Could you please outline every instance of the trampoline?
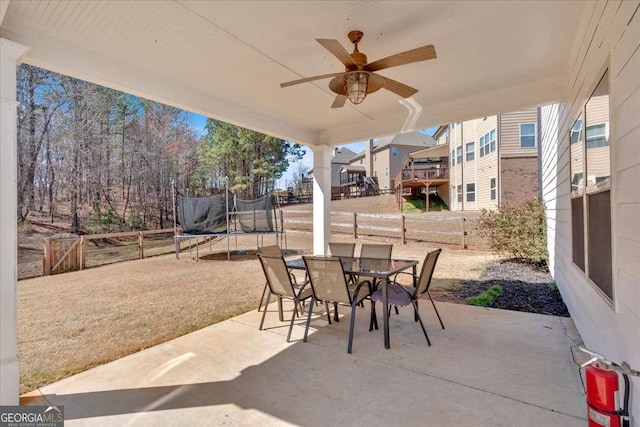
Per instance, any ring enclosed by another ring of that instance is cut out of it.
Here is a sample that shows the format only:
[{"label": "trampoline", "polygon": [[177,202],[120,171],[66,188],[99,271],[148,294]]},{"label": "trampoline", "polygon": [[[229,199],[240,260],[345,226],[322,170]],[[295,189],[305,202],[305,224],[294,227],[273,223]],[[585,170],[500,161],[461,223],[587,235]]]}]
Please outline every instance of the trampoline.
[{"label": "trampoline", "polygon": [[279,218],[280,228],[278,228],[278,216],[273,200],[272,192],[259,198],[251,200],[240,199],[226,188],[221,194],[205,197],[192,197],[178,193],[174,186],[173,190],[174,212],[175,248],[176,258],[180,259],[180,240],[185,239],[196,239],[196,260],[199,260],[199,252],[200,239],[211,242],[215,238],[227,238],[227,259],[231,260],[230,237],[245,235],[256,235],[256,247],[261,246],[258,239],[262,238],[262,243],[265,235],[275,235],[281,247],[286,247],[286,236],[282,227],[282,217]]}]

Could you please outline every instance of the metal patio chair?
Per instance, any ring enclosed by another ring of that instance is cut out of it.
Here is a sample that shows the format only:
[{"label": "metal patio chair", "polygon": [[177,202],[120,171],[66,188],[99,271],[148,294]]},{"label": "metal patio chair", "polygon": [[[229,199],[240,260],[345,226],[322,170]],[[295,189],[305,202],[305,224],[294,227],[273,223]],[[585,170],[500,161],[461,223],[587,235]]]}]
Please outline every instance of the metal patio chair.
[{"label": "metal patio chair", "polygon": [[272,294],[278,296],[278,298],[285,298],[293,300],[294,304],[293,312],[289,327],[287,338],[287,342],[289,342],[295,318],[299,310],[302,317],[301,302],[312,297],[312,290],[307,282],[301,285],[297,285],[293,275],[289,273],[283,256],[269,256],[265,254],[259,253],[258,256],[266,278],[268,287],[267,300],[260,323],[259,330],[262,330],[267,310],[268,302]]},{"label": "metal patio chair", "polygon": [[360,255],[361,258],[390,259],[391,259],[393,244],[364,244],[364,242],[361,246]]},{"label": "metal patio chair", "polygon": [[[331,256],[345,258],[353,258],[354,256],[356,243],[344,243],[330,242],[329,245]],[[356,283],[356,278],[352,275],[348,275],[346,276],[348,284],[352,285]],[[339,322],[338,312],[338,308],[337,304],[334,304],[334,321]]]},{"label": "metal patio chair", "polygon": [[341,257],[352,258],[354,257],[356,243],[342,243],[330,242],[329,245],[331,256],[337,257]]},{"label": "metal patio chair", "polygon": [[[371,283],[367,280],[359,282],[355,287],[349,286],[346,279],[342,263],[338,257],[317,257],[305,256],[303,258],[308,272],[313,295],[312,302],[309,306],[304,337],[303,341],[307,342],[308,331],[314,305],[313,301],[324,301],[351,307],[351,318],[348,343],[348,353],[352,353],[353,333],[354,332],[356,308],[358,304],[371,294]],[[375,315],[372,302],[371,320],[372,322]]]},{"label": "metal patio chair", "polygon": [[[391,259],[393,244],[370,244],[362,243],[360,251],[360,258],[388,259],[389,260]],[[372,286],[374,290],[377,288],[377,283],[375,279],[372,283]],[[398,312],[396,307],[396,309],[396,315]],[[377,323],[376,325],[375,325],[377,330]]]},{"label": "metal patio chair", "polygon": [[[264,246],[258,248],[258,254],[262,254],[266,256],[277,257],[282,255],[282,251],[279,245],[272,245]],[[268,287],[268,282],[265,283],[260,299],[259,298],[258,312],[260,312]],[[281,301],[279,298],[279,306],[281,309]],[[265,302],[265,308],[267,304],[268,306],[269,301]],[[281,318],[282,321],[282,315]]]},{"label": "metal patio chair", "polygon": [[[420,324],[429,346],[431,345],[428,335],[418,310],[418,300],[422,295],[426,294],[430,300],[443,330],[444,325],[429,291],[430,284],[441,249],[437,249],[427,254],[423,263],[420,274],[417,278],[417,283],[416,287],[403,285],[395,281],[390,281],[387,285],[388,300],[389,306],[388,308],[390,313],[391,306],[404,306],[412,304],[414,309],[415,318]],[[379,301],[383,301],[382,290],[378,289],[371,295],[372,303],[372,310],[375,310],[375,302]],[[411,273],[404,273],[412,275]]]}]

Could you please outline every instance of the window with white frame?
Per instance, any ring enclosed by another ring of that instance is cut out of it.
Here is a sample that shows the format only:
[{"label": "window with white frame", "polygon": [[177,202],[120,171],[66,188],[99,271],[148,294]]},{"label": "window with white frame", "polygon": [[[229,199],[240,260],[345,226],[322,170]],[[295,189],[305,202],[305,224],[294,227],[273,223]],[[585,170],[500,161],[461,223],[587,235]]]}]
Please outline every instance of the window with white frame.
[{"label": "window with white frame", "polygon": [[607,70],[573,125],[569,135],[570,141],[570,164],[572,252],[573,264],[582,271],[586,279],[597,287],[609,301],[613,300],[612,251],[610,161],[609,135],[608,130],[610,116],[610,102]]},{"label": "window with white frame", "polygon": [[494,152],[496,149],[496,130],[494,129],[489,132],[489,140],[490,152]]},{"label": "window with white frame", "polygon": [[466,201],[469,202],[474,202],[476,198],[475,183],[469,183],[467,184],[466,185]]},{"label": "window with white frame", "polygon": [[387,166],[385,169],[385,176],[389,176],[389,169]]},{"label": "window with white frame", "polygon": [[472,161],[475,159],[475,142],[471,142],[466,144],[466,160],[467,162]]},{"label": "window with white frame", "polygon": [[496,133],[495,129],[483,135],[480,139],[480,158],[496,150]]},{"label": "window with white frame", "polygon": [[457,203],[462,203],[463,192],[462,191],[462,185],[457,185],[457,189],[456,187],[457,193]]},{"label": "window with white frame", "polygon": [[485,135],[481,136],[479,140],[480,150],[480,157],[483,157],[485,154],[487,147],[487,143],[485,140]]},{"label": "window with white frame", "polygon": [[462,146],[460,146],[456,148],[456,160],[457,164],[462,164]]},{"label": "window with white frame", "polygon": [[394,158],[395,157],[398,155],[398,148],[396,147],[391,147],[391,154]]},{"label": "window with white frame", "polygon": [[589,149],[604,147],[609,146],[608,129],[608,123],[601,123],[587,126],[586,131],[586,148]]},{"label": "window with white frame", "polygon": [[536,123],[528,123],[526,124],[520,124],[520,148],[536,148]]},{"label": "window with white frame", "polygon": [[451,153],[451,165],[452,167],[455,166],[455,150],[452,150]]},{"label": "window with white frame", "polygon": [[492,200],[496,200],[497,196],[496,182],[496,178],[491,178],[490,181],[490,199]]},{"label": "window with white frame", "polygon": [[570,145],[575,144],[581,142],[582,138],[582,118],[578,118],[575,122],[570,132]]}]

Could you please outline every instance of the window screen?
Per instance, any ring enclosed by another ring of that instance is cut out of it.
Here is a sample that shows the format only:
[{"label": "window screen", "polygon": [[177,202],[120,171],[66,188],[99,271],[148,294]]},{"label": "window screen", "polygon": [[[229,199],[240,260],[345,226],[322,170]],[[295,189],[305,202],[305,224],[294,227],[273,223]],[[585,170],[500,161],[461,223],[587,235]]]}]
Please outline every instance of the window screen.
[{"label": "window screen", "polygon": [[588,238],[589,244],[588,250],[589,270],[589,277],[611,300],[613,296],[612,285],[612,263],[611,240],[611,221],[610,190],[608,190],[587,196],[589,216]]}]

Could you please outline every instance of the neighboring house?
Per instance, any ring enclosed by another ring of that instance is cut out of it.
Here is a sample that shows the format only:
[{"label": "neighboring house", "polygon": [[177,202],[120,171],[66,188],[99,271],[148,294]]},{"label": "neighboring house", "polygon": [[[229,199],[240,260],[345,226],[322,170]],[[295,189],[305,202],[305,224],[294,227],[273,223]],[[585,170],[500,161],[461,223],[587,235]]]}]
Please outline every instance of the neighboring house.
[{"label": "neighboring house", "polygon": [[340,172],[343,167],[350,165],[351,160],[357,154],[346,147],[334,148],[334,155],[331,161],[331,189],[332,199],[340,198],[341,188],[341,183]]},{"label": "neighboring house", "polygon": [[540,115],[539,107],[530,109],[454,123],[440,127],[434,136],[437,140],[437,147],[412,153],[405,159],[402,182],[398,179],[397,187],[402,186],[403,195],[425,193],[428,186],[431,193],[436,192],[448,205],[451,211],[493,209],[528,198],[540,196],[538,156],[539,138],[538,126]]},{"label": "neighboring house", "polygon": [[538,137],[539,107],[462,122],[454,123],[449,126],[451,171],[450,178],[450,210],[465,210],[494,209],[539,195],[538,150]]},{"label": "neighboring house", "polygon": [[371,177],[377,180],[378,189],[382,192],[392,192],[395,187],[395,180],[403,165],[403,160],[408,154],[421,148],[433,147],[436,143],[435,138],[418,131],[370,140],[365,143],[365,149],[350,159],[349,165],[342,170],[343,194],[349,194],[349,187],[354,186],[353,177],[359,175],[366,177]]},{"label": "neighboring house", "polygon": [[[331,195],[332,199],[336,199],[341,198],[341,169],[344,167],[349,166],[351,160],[357,154],[346,147],[334,148],[334,154],[331,161]],[[311,170],[306,178],[303,178],[302,186],[304,191],[304,196],[309,196],[312,194],[313,170]]]}]

